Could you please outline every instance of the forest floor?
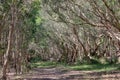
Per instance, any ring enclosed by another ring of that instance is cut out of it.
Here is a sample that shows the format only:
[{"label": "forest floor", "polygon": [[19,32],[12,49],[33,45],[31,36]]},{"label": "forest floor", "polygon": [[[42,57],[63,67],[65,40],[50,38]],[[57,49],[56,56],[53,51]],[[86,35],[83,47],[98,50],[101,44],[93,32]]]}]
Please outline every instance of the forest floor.
[{"label": "forest floor", "polygon": [[102,71],[104,72],[89,71],[81,71],[71,70],[67,70],[63,68],[59,67],[54,67],[56,68],[35,68],[28,74],[20,75],[16,76],[12,75],[9,76],[9,80],[120,80],[120,71],[112,71],[106,72]]},{"label": "forest floor", "polygon": [[41,62],[32,64],[33,66],[33,67],[30,71],[30,72],[23,75],[22,73],[22,75],[18,75],[16,76],[11,73],[9,75],[9,80],[120,80],[120,70],[116,68],[120,67],[119,66],[119,64],[117,65],[105,65],[95,64],[90,65],[86,64],[80,65],[72,65],[70,66],[62,64],[63,65],[54,63],[48,62]]}]

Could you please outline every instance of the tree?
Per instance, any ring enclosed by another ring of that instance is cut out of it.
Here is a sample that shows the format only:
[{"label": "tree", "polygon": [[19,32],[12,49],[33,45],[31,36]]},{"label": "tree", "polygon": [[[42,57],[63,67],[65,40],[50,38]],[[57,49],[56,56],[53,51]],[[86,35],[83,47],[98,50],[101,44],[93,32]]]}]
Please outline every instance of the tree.
[{"label": "tree", "polygon": [[[73,0],[75,1],[71,0],[64,1],[48,0],[44,0],[43,3],[46,3],[48,7],[49,5],[49,10],[46,11],[51,15],[53,15],[52,12],[53,10],[53,13],[57,14],[59,16],[56,16],[56,21],[61,22],[63,21],[67,23],[79,25],[85,25],[87,24],[91,26],[98,27],[106,27],[109,31],[112,28],[116,28],[119,32],[120,28],[119,24],[119,16],[118,18],[119,14],[118,15],[119,11],[119,4],[118,0],[110,1],[112,0],[106,0],[108,1],[102,0],[97,0],[99,1],[91,0],[79,0],[81,1]],[[54,4],[56,5],[53,5]],[[64,11],[66,12],[63,12]]]},{"label": "tree", "polygon": [[[81,34],[80,28],[84,27],[88,27],[88,28],[92,26],[94,29],[92,29],[93,32],[94,30],[98,31],[105,30],[105,34],[106,34],[110,37],[108,38],[112,38],[112,40],[110,40],[110,44],[112,44],[112,41],[116,40],[116,43],[119,45],[118,43],[120,42],[119,38],[118,34],[119,35],[120,28],[119,24],[119,5],[118,0],[106,0],[108,1],[102,0],[97,0],[99,1],[91,0],[57,0],[42,0],[43,2],[43,7],[44,7],[46,12],[52,17],[49,18],[57,23],[63,23],[67,25],[69,30],[70,28],[71,30],[71,32],[76,36],[75,39],[78,40],[77,44],[75,45],[79,44],[81,45],[83,50],[84,50],[84,55],[88,56],[89,54],[93,53],[93,52],[98,54],[98,52],[100,56],[101,55],[100,48],[103,44],[108,44],[101,42],[103,41],[98,41],[103,37],[99,35],[102,35],[102,32],[99,32],[100,34],[96,36],[95,35],[91,35],[95,37],[95,42],[89,43],[92,41],[88,40],[92,38],[91,36],[88,36],[88,38],[83,38],[78,34]],[[86,35],[89,35],[86,28],[85,30],[84,30],[84,31]],[[95,46],[92,48],[93,43]],[[86,42],[82,41],[85,39]],[[116,48],[117,49],[119,46],[116,47]],[[108,53],[106,52],[105,52],[106,54]],[[93,33],[92,31],[91,34]],[[108,47],[107,48],[108,50]],[[104,50],[103,51],[104,53]]]},{"label": "tree", "polygon": [[16,23],[16,11],[17,13],[16,9],[17,10],[14,2],[13,1],[10,7],[11,11],[11,24],[9,26],[9,31],[8,40],[7,49],[4,57],[4,61],[2,75],[3,73],[2,78],[4,80],[8,79],[6,77],[6,72],[8,64],[9,59],[8,61],[9,58],[11,46],[12,37],[14,29],[14,28],[16,24],[15,21]]},{"label": "tree", "polygon": [[[27,64],[28,44],[33,40],[35,33],[34,33],[36,29],[36,21],[35,21],[38,16],[37,16],[40,4],[39,5],[39,0],[34,1],[30,0],[28,1],[18,0],[6,0],[1,6],[3,7],[3,11],[1,12],[6,15],[2,15],[0,15],[1,21],[5,21],[4,22],[0,24],[0,28],[3,28],[9,31],[9,33],[7,33],[7,31],[4,33],[8,34],[7,38],[3,35],[3,29],[0,29],[1,30],[0,35],[1,35],[6,38],[8,42],[7,41],[6,51],[4,54],[4,61],[2,73],[2,79],[5,80],[7,79],[7,70],[12,64],[12,68],[14,68],[16,72],[16,74],[19,74],[25,71],[26,70],[24,70],[27,65],[25,64]],[[34,17],[32,14],[34,13],[35,16]],[[3,42],[5,45],[4,41],[0,41]],[[31,15],[32,15],[32,17],[30,17]],[[30,22],[30,23],[28,22],[29,20]],[[8,27],[9,25],[9,29]],[[30,34],[32,35],[29,35]]]}]

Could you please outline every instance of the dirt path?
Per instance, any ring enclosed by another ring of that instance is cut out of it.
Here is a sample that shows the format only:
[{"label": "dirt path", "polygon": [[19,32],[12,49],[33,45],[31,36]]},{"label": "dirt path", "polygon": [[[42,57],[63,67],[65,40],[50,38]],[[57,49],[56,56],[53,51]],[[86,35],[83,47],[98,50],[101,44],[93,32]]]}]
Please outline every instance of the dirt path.
[{"label": "dirt path", "polygon": [[77,71],[69,70],[62,68],[44,68],[38,69],[40,68],[35,68],[28,74],[27,74],[16,76],[10,76],[10,80],[120,80],[120,71],[102,72],[88,71]]}]

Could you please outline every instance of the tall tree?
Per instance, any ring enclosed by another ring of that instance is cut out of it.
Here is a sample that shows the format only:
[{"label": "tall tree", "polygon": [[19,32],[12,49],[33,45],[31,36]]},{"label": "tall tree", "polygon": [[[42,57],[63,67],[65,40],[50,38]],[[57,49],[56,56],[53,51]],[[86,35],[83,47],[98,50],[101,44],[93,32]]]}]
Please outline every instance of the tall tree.
[{"label": "tall tree", "polygon": [[13,4],[10,5],[11,19],[11,24],[9,26],[9,30],[8,41],[7,48],[6,52],[4,56],[4,61],[2,73],[2,79],[5,80],[7,79],[6,76],[8,64],[10,52],[12,39],[13,34],[15,25],[16,25],[16,16],[17,12],[16,14],[17,10],[16,12],[17,8],[15,7],[18,7],[14,4],[16,3],[12,1],[11,3]]}]

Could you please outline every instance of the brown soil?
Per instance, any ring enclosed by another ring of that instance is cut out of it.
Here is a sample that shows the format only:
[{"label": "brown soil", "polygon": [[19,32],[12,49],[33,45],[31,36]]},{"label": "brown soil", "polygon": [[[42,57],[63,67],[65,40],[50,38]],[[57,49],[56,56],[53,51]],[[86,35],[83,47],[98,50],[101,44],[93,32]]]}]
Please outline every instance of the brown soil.
[{"label": "brown soil", "polygon": [[40,68],[35,68],[28,74],[27,74],[15,76],[11,73],[7,74],[9,75],[9,79],[7,80],[120,80],[120,71],[103,72],[89,71],[77,71],[69,70],[62,68],[44,68],[38,69]]}]

